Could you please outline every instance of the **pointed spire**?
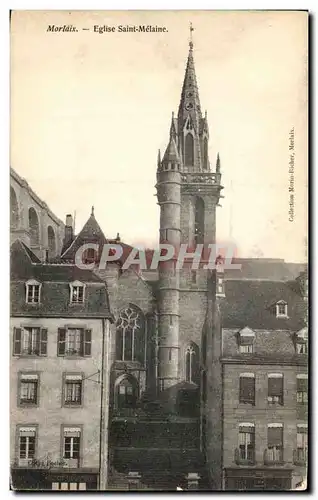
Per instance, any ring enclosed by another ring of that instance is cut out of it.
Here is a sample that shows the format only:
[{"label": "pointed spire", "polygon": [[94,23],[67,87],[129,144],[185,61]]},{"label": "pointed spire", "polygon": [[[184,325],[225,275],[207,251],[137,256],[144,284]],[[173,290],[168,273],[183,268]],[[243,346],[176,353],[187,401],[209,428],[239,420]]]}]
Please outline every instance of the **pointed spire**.
[{"label": "pointed spire", "polygon": [[220,157],[218,152],[217,156],[216,167],[216,172],[219,173],[220,171],[221,166],[220,163]]},{"label": "pointed spire", "polygon": [[181,98],[178,113],[178,118],[179,124],[182,129],[186,117],[190,114],[194,123],[198,131],[199,125],[199,121],[202,117],[199,95],[196,77],[193,54],[193,45],[192,36],[193,28],[191,23],[190,25],[190,34],[189,51],[183,85],[181,94]]},{"label": "pointed spire", "polygon": [[162,163],[166,163],[166,164],[170,162],[175,163],[181,163],[176,144],[174,139],[171,135],[170,138],[169,143],[167,147],[167,148],[163,157]]}]

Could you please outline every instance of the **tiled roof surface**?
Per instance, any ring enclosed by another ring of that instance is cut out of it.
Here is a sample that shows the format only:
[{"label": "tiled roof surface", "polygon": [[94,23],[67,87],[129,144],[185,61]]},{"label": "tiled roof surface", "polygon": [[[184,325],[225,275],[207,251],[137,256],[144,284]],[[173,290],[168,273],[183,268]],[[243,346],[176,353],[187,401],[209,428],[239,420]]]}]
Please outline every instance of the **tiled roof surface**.
[{"label": "tiled roof surface", "polygon": [[[288,282],[274,281],[231,280],[225,283],[225,298],[221,301],[220,306],[222,317],[222,324],[223,328],[242,328],[246,326],[253,328],[260,328],[278,330],[296,330],[301,328],[304,324],[305,309],[306,305],[300,293],[298,285],[295,281]],[[276,318],[276,303],[281,300],[285,301],[288,306],[288,318]]]}]

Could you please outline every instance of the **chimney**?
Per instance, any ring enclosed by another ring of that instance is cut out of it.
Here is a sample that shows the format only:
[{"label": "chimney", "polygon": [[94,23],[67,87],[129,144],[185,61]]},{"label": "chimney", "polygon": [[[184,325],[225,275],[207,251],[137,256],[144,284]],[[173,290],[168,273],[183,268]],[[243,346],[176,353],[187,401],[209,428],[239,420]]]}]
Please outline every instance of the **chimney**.
[{"label": "chimney", "polygon": [[63,246],[65,249],[69,247],[73,240],[73,218],[71,214],[67,214],[66,216],[65,229],[65,235],[64,237]]}]

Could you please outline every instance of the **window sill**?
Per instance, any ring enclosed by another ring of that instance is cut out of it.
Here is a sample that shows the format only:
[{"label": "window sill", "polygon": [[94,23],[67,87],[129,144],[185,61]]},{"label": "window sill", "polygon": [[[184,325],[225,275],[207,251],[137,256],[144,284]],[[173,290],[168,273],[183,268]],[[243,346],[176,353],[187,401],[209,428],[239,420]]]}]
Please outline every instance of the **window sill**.
[{"label": "window sill", "polygon": [[45,354],[13,354],[14,357],[19,358],[46,358],[47,356],[47,354],[43,355]]},{"label": "window sill", "polygon": [[248,405],[254,407],[255,405],[255,400],[254,402],[248,401],[239,401],[240,406],[244,406]]},{"label": "window sill", "polygon": [[68,408],[82,408],[83,406],[82,402],[81,404],[73,403],[65,403],[64,401],[63,407]]},{"label": "window sill", "polygon": [[90,358],[93,356],[91,355],[76,355],[78,354],[70,355],[64,355],[58,354],[58,357],[70,360],[76,360]]}]

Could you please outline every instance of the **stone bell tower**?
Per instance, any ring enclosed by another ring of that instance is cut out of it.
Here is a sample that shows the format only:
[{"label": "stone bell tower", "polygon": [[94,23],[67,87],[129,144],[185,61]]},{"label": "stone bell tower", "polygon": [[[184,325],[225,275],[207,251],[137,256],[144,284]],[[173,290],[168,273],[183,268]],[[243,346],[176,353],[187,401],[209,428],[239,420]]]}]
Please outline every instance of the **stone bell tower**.
[{"label": "stone bell tower", "polygon": [[[177,117],[172,114],[169,143],[162,160],[159,152],[157,175],[157,196],[160,207],[160,243],[169,243],[177,250],[182,242],[193,248],[199,244],[215,244],[216,210],[220,197],[221,185],[220,160],[217,156],[215,172],[211,171],[208,150],[209,135],[207,113],[202,117],[200,101],[193,56],[193,43],[191,38],[189,45],[189,51]],[[163,390],[181,381],[180,359],[181,353],[179,325],[180,321],[180,295],[185,281],[183,269],[176,269],[174,258],[168,262],[162,263],[159,269],[159,345],[158,356],[159,368],[158,373],[159,389]]]}]

